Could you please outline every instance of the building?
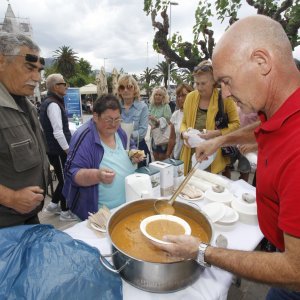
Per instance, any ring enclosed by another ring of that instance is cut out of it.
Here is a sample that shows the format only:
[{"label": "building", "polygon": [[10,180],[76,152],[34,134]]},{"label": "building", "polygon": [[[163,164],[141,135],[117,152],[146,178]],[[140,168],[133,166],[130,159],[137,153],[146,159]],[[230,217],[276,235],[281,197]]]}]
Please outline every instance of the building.
[{"label": "building", "polygon": [[20,33],[28,36],[32,38],[32,28],[30,22],[28,18],[22,18],[16,17],[14,13],[10,4],[8,2],[8,6],[2,23],[0,23],[0,32],[16,33]]}]

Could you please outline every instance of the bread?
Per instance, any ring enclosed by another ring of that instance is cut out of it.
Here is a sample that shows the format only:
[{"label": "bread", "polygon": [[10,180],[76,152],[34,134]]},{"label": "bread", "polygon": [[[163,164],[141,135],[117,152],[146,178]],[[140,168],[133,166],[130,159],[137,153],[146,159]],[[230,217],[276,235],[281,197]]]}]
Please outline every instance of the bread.
[{"label": "bread", "polygon": [[130,159],[131,158],[134,156],[137,157],[145,157],[145,153],[144,150],[133,149],[131,150],[130,150],[128,154]]},{"label": "bread", "polygon": [[193,199],[201,197],[203,194],[201,190],[196,188],[195,186],[187,184],[181,192],[181,194],[182,194],[188,197],[189,198]]}]

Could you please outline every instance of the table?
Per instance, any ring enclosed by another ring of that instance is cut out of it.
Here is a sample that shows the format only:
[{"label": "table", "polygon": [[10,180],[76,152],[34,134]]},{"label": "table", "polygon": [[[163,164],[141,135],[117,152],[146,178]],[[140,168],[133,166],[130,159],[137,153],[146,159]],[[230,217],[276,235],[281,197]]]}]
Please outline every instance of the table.
[{"label": "table", "polygon": [[[132,286],[123,280],[123,298],[126,299],[161,300],[166,300],[170,299],[174,300],[178,299],[217,300],[226,300],[228,291],[232,282],[233,276],[232,274],[213,266],[210,268],[206,268],[197,281],[192,285],[184,289],[174,293],[162,294],[151,293],[140,290]],[[248,251],[255,249],[263,237],[263,236],[257,224],[246,224],[238,221],[232,231],[221,231],[215,227],[215,236],[212,245],[215,245],[215,238],[220,234],[222,234],[228,238],[228,248]],[[75,239],[81,240],[94,247],[98,248],[102,254],[111,254],[110,242],[109,238],[105,235],[90,229],[87,221],[83,221],[64,231]],[[233,187],[237,190],[245,192],[248,188],[252,190],[254,188],[243,181],[238,181],[233,183]],[[207,200],[201,200],[198,204],[200,207],[206,204]]]}]

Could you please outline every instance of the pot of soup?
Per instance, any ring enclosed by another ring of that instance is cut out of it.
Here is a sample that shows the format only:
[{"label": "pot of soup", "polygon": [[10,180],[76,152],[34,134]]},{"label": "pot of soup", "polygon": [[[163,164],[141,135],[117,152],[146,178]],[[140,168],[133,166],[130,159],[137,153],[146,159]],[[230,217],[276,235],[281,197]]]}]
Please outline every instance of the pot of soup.
[{"label": "pot of soup", "polygon": [[[155,215],[154,206],[155,199],[142,199],[122,205],[119,209],[112,214],[108,222],[107,231],[111,240],[112,248],[112,258],[114,269],[106,260],[104,255],[100,257],[101,262],[106,268],[115,273],[119,273],[123,279],[132,285],[140,289],[151,292],[165,293],[180,290],[194,283],[199,277],[203,269],[193,260],[180,260],[167,256],[165,252],[154,246],[142,233],[140,229],[141,222],[146,218]],[[204,214],[194,207],[181,202],[174,202],[175,215],[188,223],[191,229],[191,234],[208,243],[213,239],[213,229],[211,223]]]}]

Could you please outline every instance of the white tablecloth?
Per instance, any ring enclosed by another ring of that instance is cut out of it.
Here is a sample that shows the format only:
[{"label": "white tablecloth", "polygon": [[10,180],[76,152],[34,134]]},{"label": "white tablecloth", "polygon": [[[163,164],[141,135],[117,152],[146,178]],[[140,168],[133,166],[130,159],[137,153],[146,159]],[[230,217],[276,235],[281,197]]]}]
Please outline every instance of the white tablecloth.
[{"label": "white tablecloth", "polygon": [[[234,275],[213,266],[210,268],[206,268],[197,281],[192,285],[180,291],[167,294],[159,294],[146,292],[138,289],[132,286],[123,280],[123,297],[125,300],[129,299],[158,300],[166,300],[170,299],[175,300],[179,299],[218,300],[227,299],[227,294]],[[254,250],[263,237],[258,225],[245,224],[239,221],[237,223],[231,231],[221,231],[215,227],[215,235],[214,239],[220,234],[226,236],[228,240],[228,248],[244,250]],[[64,231],[74,238],[81,240],[92,246],[98,248],[102,254],[111,254],[110,239],[104,235],[89,228],[87,221],[83,221]],[[244,183],[244,181],[233,182],[235,187],[247,191],[247,187],[249,186],[249,190],[253,191],[253,187]],[[201,200],[197,202],[200,207],[207,204],[206,200]],[[214,245],[216,240],[212,240],[212,244]]]}]

